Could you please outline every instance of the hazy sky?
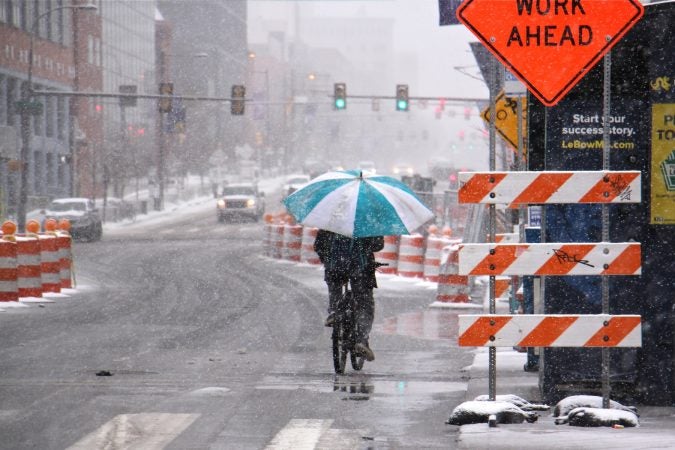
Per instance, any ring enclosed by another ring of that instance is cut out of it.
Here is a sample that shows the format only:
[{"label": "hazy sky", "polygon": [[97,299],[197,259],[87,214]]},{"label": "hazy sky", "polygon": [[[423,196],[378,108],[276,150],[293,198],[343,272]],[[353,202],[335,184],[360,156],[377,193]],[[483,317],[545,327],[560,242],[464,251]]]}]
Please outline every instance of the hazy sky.
[{"label": "hazy sky", "polygon": [[414,52],[418,55],[419,72],[418,76],[419,84],[414,90],[417,95],[430,96],[487,97],[487,89],[483,83],[459,72],[453,67],[460,66],[469,66],[467,70],[473,74],[478,74],[474,58],[467,43],[476,40],[464,26],[459,25],[439,27],[438,0],[299,0],[295,1],[279,0],[249,0],[249,41],[256,43],[266,43],[266,34],[262,26],[263,22],[276,21],[287,26],[286,31],[289,35],[293,35],[293,11],[297,7],[301,17],[312,15],[332,17],[383,17],[395,19],[395,50],[402,52]]}]

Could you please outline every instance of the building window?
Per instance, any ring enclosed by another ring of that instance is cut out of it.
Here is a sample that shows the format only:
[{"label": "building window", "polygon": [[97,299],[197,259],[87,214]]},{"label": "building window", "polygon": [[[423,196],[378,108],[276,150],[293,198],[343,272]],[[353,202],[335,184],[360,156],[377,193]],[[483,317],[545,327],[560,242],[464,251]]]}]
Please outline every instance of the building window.
[{"label": "building window", "polygon": [[59,95],[56,100],[57,102],[56,118],[57,136],[58,140],[63,140],[66,135],[66,108],[65,99]]},{"label": "building window", "polygon": [[55,115],[54,106],[55,98],[52,96],[45,96],[45,110],[44,112],[46,128],[46,137],[54,137],[55,119]]},{"label": "building window", "polygon": [[0,0],[0,22],[5,22],[6,24],[8,17],[7,9],[9,6],[9,1],[7,0]]},{"label": "building window", "polygon": [[23,2],[19,0],[12,0],[12,24],[20,29],[23,23],[24,25],[23,10]]},{"label": "building window", "polygon": [[5,97],[6,95],[5,76],[0,74],[0,125],[4,125],[6,122],[6,102]]},{"label": "building window", "polygon": [[[57,12],[56,32],[55,41],[56,42],[64,46],[64,9],[59,9]],[[58,8],[63,8],[63,0],[57,0],[56,7]]]},{"label": "building window", "polygon": [[[33,120],[33,126],[34,134],[38,136],[42,136],[44,132],[43,122],[44,120],[44,111],[42,115],[36,115],[32,116]],[[45,98],[42,96],[38,97],[34,97],[34,101],[42,103],[44,106],[45,102]],[[35,90],[39,90],[43,87],[35,85],[37,86],[34,86]]]},{"label": "building window", "polygon": [[87,62],[90,64],[94,64],[94,40],[93,36],[89,35],[88,36],[88,43],[87,58]]},{"label": "building window", "polygon": [[[45,30],[45,38],[49,40],[53,40],[53,32],[52,34],[53,29],[52,25],[54,21],[53,14],[54,13],[50,13],[44,20]],[[51,0],[43,0],[44,6],[44,11],[50,11],[52,8]]]},{"label": "building window", "polygon": [[7,115],[6,120],[7,125],[12,126],[16,124],[16,116],[15,118],[16,111],[14,102],[17,98],[17,80],[14,78],[8,77],[6,83],[6,111]]}]

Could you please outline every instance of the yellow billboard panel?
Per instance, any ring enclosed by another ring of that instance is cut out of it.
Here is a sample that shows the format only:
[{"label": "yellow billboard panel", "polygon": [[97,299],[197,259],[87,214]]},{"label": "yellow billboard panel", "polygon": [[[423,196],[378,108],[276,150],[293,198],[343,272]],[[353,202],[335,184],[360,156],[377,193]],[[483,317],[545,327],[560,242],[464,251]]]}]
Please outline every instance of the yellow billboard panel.
[{"label": "yellow billboard panel", "polygon": [[652,109],[651,170],[651,196],[650,223],[657,225],[675,225],[675,104],[653,104]]}]

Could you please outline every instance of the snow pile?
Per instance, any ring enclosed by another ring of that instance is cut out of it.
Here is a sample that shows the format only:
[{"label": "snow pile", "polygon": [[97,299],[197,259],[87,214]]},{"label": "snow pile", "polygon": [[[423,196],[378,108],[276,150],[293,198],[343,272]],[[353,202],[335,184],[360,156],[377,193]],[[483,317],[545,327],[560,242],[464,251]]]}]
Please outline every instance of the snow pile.
[{"label": "snow pile", "polygon": [[533,423],[538,419],[538,414],[525,411],[512,403],[505,401],[474,401],[465,402],[455,407],[446,424],[457,425],[462,425],[480,423],[487,423],[491,415],[495,415],[497,423],[508,424],[514,424],[526,422]]},{"label": "snow pile", "polygon": [[[550,405],[540,404],[534,404],[516,395],[512,394],[506,394],[502,395],[496,395],[495,400],[498,401],[508,402],[516,406],[524,411],[546,411],[550,409]],[[489,401],[489,395],[480,395],[473,400],[478,401]]]},{"label": "snow pile", "polygon": [[606,409],[602,408],[602,397],[598,396],[580,395],[567,397],[559,402],[555,407],[553,413],[556,424],[563,424],[567,423],[572,426],[594,427],[605,426],[613,426],[618,425],[626,427],[633,427],[638,426],[638,416],[637,408],[630,406],[625,406],[615,401],[610,400],[610,408]]}]

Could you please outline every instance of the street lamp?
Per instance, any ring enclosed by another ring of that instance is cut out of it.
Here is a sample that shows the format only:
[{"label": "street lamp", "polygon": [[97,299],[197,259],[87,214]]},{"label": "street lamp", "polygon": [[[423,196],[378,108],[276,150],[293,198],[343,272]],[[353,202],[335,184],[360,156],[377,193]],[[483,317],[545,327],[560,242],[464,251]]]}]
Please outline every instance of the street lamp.
[{"label": "street lamp", "polygon": [[[20,114],[21,136],[22,140],[21,155],[21,164],[22,162],[20,193],[17,208],[17,215],[18,229],[25,232],[26,216],[26,210],[28,199],[28,161],[30,154],[30,141],[31,137],[30,122],[30,113],[35,109],[32,103],[33,97],[32,74],[33,64],[34,42],[35,33],[40,19],[58,10],[71,9],[94,10],[98,9],[95,4],[89,4],[67,5],[53,8],[34,18],[30,31],[30,38],[28,60],[27,82],[21,92]],[[77,46],[77,41],[72,44]]]}]

